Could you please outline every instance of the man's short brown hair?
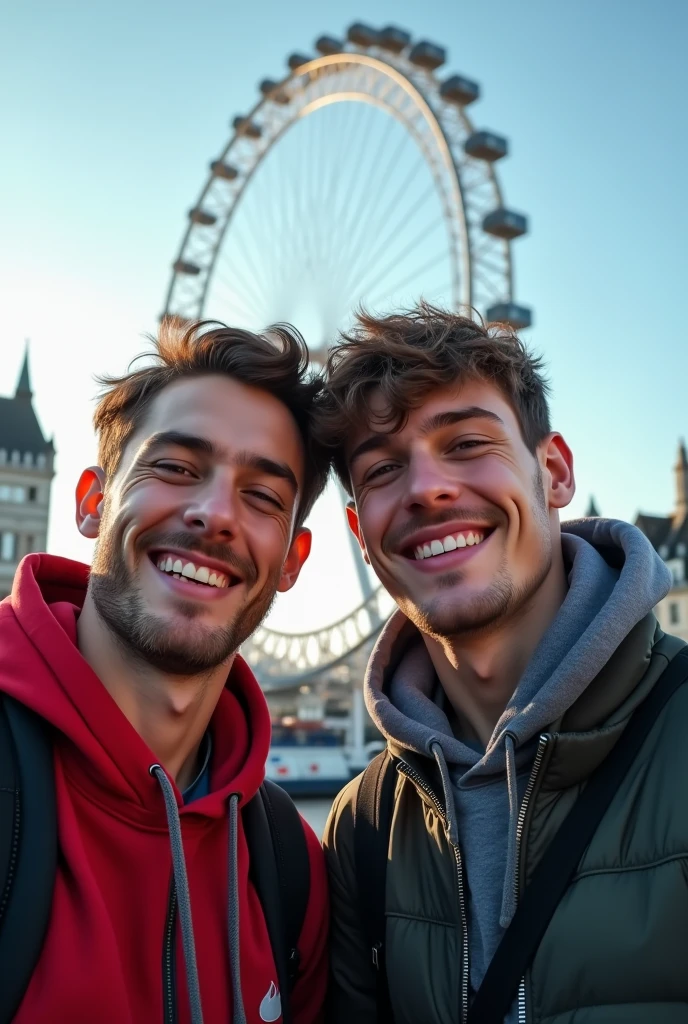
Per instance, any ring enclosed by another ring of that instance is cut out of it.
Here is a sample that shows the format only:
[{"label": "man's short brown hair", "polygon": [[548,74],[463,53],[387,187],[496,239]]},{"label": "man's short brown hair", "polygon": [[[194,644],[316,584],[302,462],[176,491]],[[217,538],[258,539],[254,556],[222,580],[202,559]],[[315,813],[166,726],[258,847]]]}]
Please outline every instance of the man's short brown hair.
[{"label": "man's short brown hair", "polygon": [[121,376],[101,376],[97,379],[104,389],[94,413],[94,425],[98,435],[100,464],[108,477],[117,471],[128,441],[143,421],[153,398],[167,386],[182,379],[208,375],[224,375],[267,392],[283,403],[292,415],[304,444],[304,483],[298,506],[297,525],[302,524],[326,484],[330,461],[329,453],[314,439],[312,427],[314,403],[322,388],[322,378],[310,370],[308,348],[300,333],[289,324],[272,325],[264,334],[256,334],[212,321],[186,321],[176,317],[164,317],[157,337],[151,337],[153,351],[137,358],[152,357],[152,363]]},{"label": "man's short brown hair", "polygon": [[[432,391],[469,380],[485,380],[498,388],[512,405],[518,419],[524,441],[531,452],[550,431],[548,400],[549,386],[543,372],[543,360],[531,354],[512,328],[505,324],[489,324],[421,302],[416,308],[379,318],[363,310],[358,313],[353,328],[331,349],[327,363],[326,386],[318,402],[317,425],[320,440],[332,449],[335,469],[343,485],[350,491],[350,480],[346,459],[346,441],[353,429],[366,423],[395,432],[403,427],[410,409],[418,407]],[[372,391],[380,393],[387,411],[382,415],[372,413],[369,402]]]}]

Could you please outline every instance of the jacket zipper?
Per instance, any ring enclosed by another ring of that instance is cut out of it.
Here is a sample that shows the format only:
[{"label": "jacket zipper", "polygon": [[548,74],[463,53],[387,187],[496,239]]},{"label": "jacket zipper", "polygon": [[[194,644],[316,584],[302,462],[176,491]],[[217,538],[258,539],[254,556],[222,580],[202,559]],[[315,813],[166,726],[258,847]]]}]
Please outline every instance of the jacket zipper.
[{"label": "jacket zipper", "polygon": [[[462,858],[459,846],[450,842],[454,854],[460,911],[462,935],[462,972],[461,995],[461,1024],[465,1021],[468,1011],[469,961],[467,918],[465,902],[465,890]],[[448,827],[446,814],[440,802],[434,793],[418,773],[401,759],[398,764],[399,771],[406,776],[429,797],[444,825],[446,833]]]},{"label": "jacket zipper", "polygon": [[164,933],[162,966],[163,972],[163,1024],[176,1024],[177,1020],[176,995],[176,982],[174,966],[174,951],[175,927],[177,911],[177,897],[175,883],[172,877],[168,901],[168,908]]},{"label": "jacket zipper", "polygon": [[[547,745],[551,736],[547,734],[542,734],[539,739],[538,746],[533,765],[518,817],[516,832],[516,849],[514,887],[515,900],[517,906],[519,895],[519,883],[521,848],[524,830],[526,813],[531,799]],[[526,1009],[525,978],[522,978],[519,984],[518,997],[518,1024],[527,1024]]]}]

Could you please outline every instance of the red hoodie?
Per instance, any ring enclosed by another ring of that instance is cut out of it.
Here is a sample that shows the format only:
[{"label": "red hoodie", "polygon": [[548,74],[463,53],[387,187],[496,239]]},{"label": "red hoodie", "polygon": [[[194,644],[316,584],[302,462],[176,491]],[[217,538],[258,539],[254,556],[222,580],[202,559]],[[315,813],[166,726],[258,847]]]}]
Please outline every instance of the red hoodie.
[{"label": "red hoodie", "polygon": [[[41,956],[14,1024],[164,1024],[163,957],[172,873],[170,839],[161,787],[148,770],[157,760],[77,650],[76,621],[87,589],[88,567],[58,557],[33,554],[24,559],[17,572],[11,597],[0,603],[0,689],[38,713],[55,728],[55,764],[59,855],[51,917]],[[191,904],[204,1024],[230,1024],[232,1017],[228,932],[228,799],[239,792],[241,807],[261,786],[270,739],[270,720],[263,694],[246,664],[237,657],[212,719],[211,793],[184,807],[176,786]],[[247,844],[239,824],[238,857],[241,986],[247,1024],[261,1024],[260,1007],[266,995],[274,1013],[276,972],[261,905],[250,881]],[[326,982],[327,893],[322,854],[316,837],[304,822],[310,860],[311,894],[301,937],[302,973],[292,996],[294,1024],[321,1022]],[[188,1024],[190,1018],[180,930],[177,925],[176,972],[178,1024]]]}]

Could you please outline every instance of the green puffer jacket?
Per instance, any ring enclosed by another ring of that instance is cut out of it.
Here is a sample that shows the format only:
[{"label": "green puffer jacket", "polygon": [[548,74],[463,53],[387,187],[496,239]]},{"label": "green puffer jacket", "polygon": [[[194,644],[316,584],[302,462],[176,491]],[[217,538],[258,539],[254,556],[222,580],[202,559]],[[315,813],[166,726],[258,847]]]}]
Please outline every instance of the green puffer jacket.
[{"label": "green puffer jacket", "polygon": [[[665,707],[599,826],[525,976],[519,996],[519,1024],[688,1024],[688,684],[682,685]],[[400,761],[390,839],[386,897],[387,967],[395,1024],[463,1024],[467,1010],[468,950],[460,848],[452,849],[445,834],[440,783],[431,761],[389,745]],[[520,889],[525,885],[587,779],[616,743],[631,715],[684,643],[662,633],[651,614],[634,628],[599,675],[558,723],[542,736],[521,813],[518,867]],[[353,815],[359,779],[355,779],[338,797],[327,825],[324,843],[330,872],[332,913],[332,985],[328,1024],[375,1024],[375,975],[358,914],[353,845]]]}]

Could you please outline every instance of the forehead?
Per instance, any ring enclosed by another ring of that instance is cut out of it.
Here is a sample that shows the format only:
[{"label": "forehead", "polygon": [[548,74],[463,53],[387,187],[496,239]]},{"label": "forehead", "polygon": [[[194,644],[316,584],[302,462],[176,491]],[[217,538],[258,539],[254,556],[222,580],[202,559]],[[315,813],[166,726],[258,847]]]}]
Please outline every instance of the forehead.
[{"label": "forehead", "polygon": [[[474,380],[451,385],[431,391],[419,405],[409,410],[408,418],[402,429],[393,435],[395,442],[403,443],[422,433],[429,419],[442,413],[474,408],[482,409],[499,417],[503,425],[500,429],[520,436],[520,426],[514,409],[499,388],[484,380]],[[385,432],[386,428],[377,420],[383,420],[389,410],[389,405],[378,387],[369,394],[368,404],[370,417],[350,434],[347,445],[347,454],[352,453],[356,446],[373,433]],[[493,428],[500,426],[493,420]]]},{"label": "forehead", "polygon": [[155,396],[133,438],[139,444],[154,434],[171,430],[207,438],[218,448],[229,453],[246,451],[288,463],[301,483],[303,476],[304,447],[297,425],[287,407],[270,393],[225,376],[209,375],[181,380],[169,385]]}]

